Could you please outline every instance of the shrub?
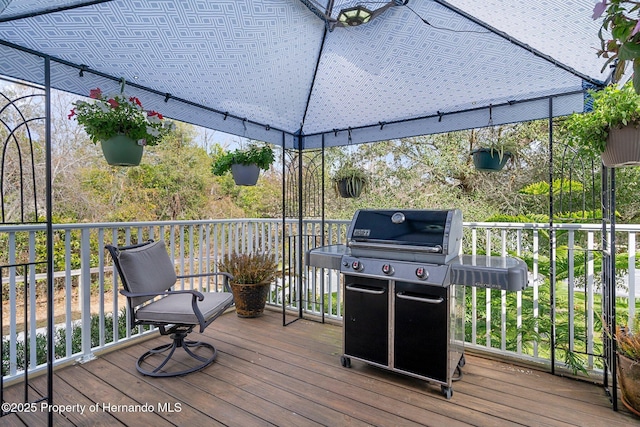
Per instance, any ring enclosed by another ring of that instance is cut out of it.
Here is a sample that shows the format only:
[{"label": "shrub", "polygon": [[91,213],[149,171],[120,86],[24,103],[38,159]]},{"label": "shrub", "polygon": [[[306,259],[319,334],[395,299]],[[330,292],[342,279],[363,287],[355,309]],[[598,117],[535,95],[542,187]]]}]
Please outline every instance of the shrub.
[{"label": "shrub", "polygon": [[[60,328],[55,330],[54,339],[54,349],[55,359],[59,359],[67,356],[66,350],[67,330],[63,328]],[[47,350],[47,337],[45,333],[36,333],[36,365],[40,365],[46,363]],[[28,361],[26,367],[24,362],[25,354],[29,355],[29,341],[16,341],[16,365],[18,370],[23,370],[31,365]],[[73,324],[71,330],[71,354],[79,353],[82,349],[82,327],[78,324]],[[97,347],[100,343],[100,316],[96,314],[91,316],[91,347]],[[2,375],[5,376],[10,372],[10,340],[3,339]],[[108,314],[104,316],[104,321],[103,326],[105,343],[113,342],[113,314]],[[122,309],[118,317],[118,340],[127,336],[126,318],[126,310]],[[146,331],[150,327],[144,327]]]}]

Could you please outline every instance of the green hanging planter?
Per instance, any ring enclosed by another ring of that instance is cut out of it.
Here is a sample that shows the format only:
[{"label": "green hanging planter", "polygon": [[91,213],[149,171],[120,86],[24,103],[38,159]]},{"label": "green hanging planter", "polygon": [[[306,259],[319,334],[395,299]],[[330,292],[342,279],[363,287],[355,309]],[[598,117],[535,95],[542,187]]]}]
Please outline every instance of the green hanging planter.
[{"label": "green hanging planter", "polygon": [[256,164],[231,164],[231,170],[234,181],[236,185],[245,186],[255,186],[259,177],[260,169]]},{"label": "green hanging planter", "polygon": [[360,197],[362,191],[366,184],[366,182],[364,179],[357,177],[352,177],[346,178],[340,180],[335,183],[337,189],[340,196],[344,198],[356,198]]},{"label": "green hanging planter", "polygon": [[108,164],[114,166],[139,166],[143,153],[143,146],[138,144],[136,141],[123,134],[118,134],[106,140],[100,142],[104,156]]},{"label": "green hanging planter", "polygon": [[501,156],[498,150],[494,149],[481,148],[473,151],[471,153],[474,165],[477,170],[489,172],[493,172],[502,170],[506,163],[512,156],[511,152],[504,151]]}]

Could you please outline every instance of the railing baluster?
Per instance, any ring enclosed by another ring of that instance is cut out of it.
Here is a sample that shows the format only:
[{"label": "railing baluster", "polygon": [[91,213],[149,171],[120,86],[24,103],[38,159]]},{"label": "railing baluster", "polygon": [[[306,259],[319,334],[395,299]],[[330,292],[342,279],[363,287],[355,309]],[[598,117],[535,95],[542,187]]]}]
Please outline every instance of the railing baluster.
[{"label": "railing baluster", "polygon": [[[64,265],[65,271],[65,295],[73,295],[73,285],[72,281],[74,277],[71,273],[71,229],[64,230],[65,256],[65,261]],[[72,341],[73,336],[72,333],[72,306],[73,298],[65,298],[65,348],[65,357],[69,357],[73,354]],[[82,309],[81,302],[81,295],[79,295],[78,302],[80,311]],[[80,293],[80,287],[78,284],[77,288]]]},{"label": "railing baluster", "polygon": [[[9,319],[10,333],[9,337],[17,337],[17,300],[16,277],[15,267],[9,267],[9,301],[10,305],[9,312]],[[10,339],[9,346],[9,371],[10,375],[15,376],[17,371],[17,340],[13,339]],[[12,265],[16,264],[16,237],[15,233],[10,233],[9,238],[9,264]]]},{"label": "railing baluster", "polygon": [[[477,344],[477,330],[478,308],[478,289],[475,287],[471,287],[471,306],[472,312],[471,339],[471,343],[475,345]],[[473,256],[477,255],[477,228],[474,226],[471,231],[472,232],[471,255]]]},{"label": "railing baluster", "polygon": [[[82,354],[80,358],[80,362],[85,362],[95,357],[92,352],[91,339],[91,264],[90,229],[84,227],[81,231],[80,264],[81,270],[80,280],[78,285],[80,293],[81,306],[82,344]],[[68,331],[69,335],[72,332]]]},{"label": "railing baluster", "polygon": [[[29,278],[25,286],[29,288],[29,306],[24,309],[29,308],[30,342],[31,355],[30,360],[30,366],[33,367],[37,366],[37,308],[36,302],[37,296],[37,290],[36,271],[35,267],[36,255],[35,251],[30,251],[29,256],[29,263],[31,263],[28,270]],[[29,232],[29,247],[36,247],[36,237],[35,232]]]},{"label": "railing baluster", "polygon": [[588,260],[587,269],[587,286],[586,290],[587,302],[587,341],[588,365],[593,367],[593,356],[591,356],[594,352],[594,345],[593,341],[594,335],[594,318],[595,314],[594,305],[594,251],[594,231],[589,231],[587,235],[587,251]]},{"label": "railing baluster", "polygon": [[106,338],[103,324],[104,326],[106,321],[105,312],[105,297],[106,289],[105,291],[104,270],[105,269],[104,262],[104,248],[105,244],[104,239],[104,228],[100,227],[98,230],[98,264],[99,272],[98,270],[99,314],[99,347],[104,347]]},{"label": "railing baluster", "polygon": [[[538,275],[539,261],[539,255],[538,251],[539,245],[539,236],[538,229],[533,229],[533,275],[532,279],[533,293],[533,307],[534,329],[536,335],[539,331],[539,325],[538,321],[539,317],[539,296],[538,287],[539,279]],[[538,358],[538,342],[534,340],[533,347],[533,356]]]},{"label": "railing baluster", "polygon": [[629,327],[631,332],[634,332],[634,326],[636,315],[636,310],[635,306],[636,300],[636,271],[635,267],[636,257],[636,236],[635,232],[628,232],[628,252],[629,256],[628,263],[628,296],[629,300],[628,304],[629,310],[626,323]]},{"label": "railing baluster", "polygon": [[[500,290],[501,300],[501,350],[506,352],[507,324],[507,294],[505,290]],[[501,256],[506,258],[507,254],[507,230],[502,228],[501,233]]]},{"label": "railing baluster", "polygon": [[[492,294],[492,290],[488,288],[485,288],[485,304],[486,316],[485,323],[486,333],[486,348],[492,348],[491,337],[491,330],[492,332],[491,324],[492,318],[491,320],[492,313],[491,306]],[[485,231],[486,240],[485,243],[485,255],[491,255],[491,231],[488,227]]]},{"label": "railing baluster", "polygon": [[574,275],[575,257],[574,247],[575,243],[575,234],[574,230],[569,230],[568,241],[568,276],[567,280],[568,302],[568,318],[569,340],[569,351],[575,351],[574,345],[575,337],[575,305],[574,301],[575,297],[575,279]]}]

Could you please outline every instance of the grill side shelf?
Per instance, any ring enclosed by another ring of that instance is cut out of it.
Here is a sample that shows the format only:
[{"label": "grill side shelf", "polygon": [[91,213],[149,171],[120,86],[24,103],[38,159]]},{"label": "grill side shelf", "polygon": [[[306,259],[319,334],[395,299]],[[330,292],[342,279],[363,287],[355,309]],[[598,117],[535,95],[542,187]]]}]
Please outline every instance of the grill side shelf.
[{"label": "grill side shelf", "polygon": [[305,264],[309,266],[320,268],[327,268],[337,270],[341,270],[341,264],[342,256],[350,253],[349,248],[345,245],[332,245],[315,248],[310,250],[305,253]]},{"label": "grill side shelf", "polygon": [[504,290],[511,291],[517,291],[525,289],[528,285],[528,271],[526,263],[521,259],[514,257],[483,256],[463,255],[451,263],[451,283],[453,284]]}]

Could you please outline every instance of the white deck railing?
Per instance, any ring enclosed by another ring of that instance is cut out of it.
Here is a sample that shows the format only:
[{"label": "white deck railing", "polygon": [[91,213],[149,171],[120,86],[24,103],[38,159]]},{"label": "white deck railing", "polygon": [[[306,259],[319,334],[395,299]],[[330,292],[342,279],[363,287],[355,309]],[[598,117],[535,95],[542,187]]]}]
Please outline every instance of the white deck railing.
[{"label": "white deck railing", "polygon": [[[272,288],[268,304],[336,320],[342,319],[341,278],[338,272],[304,266],[304,254],[308,249],[326,244],[344,243],[348,221],[324,221],[324,240],[320,237],[322,226],[320,221],[305,221],[301,228],[296,220],[236,219],[224,220],[81,224],[54,225],[54,260],[56,344],[56,363],[92,359],[95,353],[149,333],[141,328],[130,330],[123,297],[117,293],[118,281],[104,245],[110,243],[121,245],[152,239],[165,239],[179,274],[201,273],[216,271],[216,263],[224,254],[234,251],[273,251],[277,256],[283,273]],[[466,346],[548,365],[551,359],[550,341],[549,248],[549,224],[465,223],[464,254],[519,255],[530,264],[530,288],[518,293],[467,287]],[[562,367],[567,354],[579,357],[588,372],[598,372],[601,367],[598,356],[601,332],[599,317],[600,286],[599,253],[602,229],[600,224],[586,225],[556,225],[556,356],[557,366]],[[3,368],[5,381],[12,381],[24,372],[24,335],[28,336],[26,356],[29,372],[43,369],[42,341],[46,331],[42,320],[46,312],[44,288],[46,273],[42,263],[28,268],[25,279],[23,269],[7,268],[2,270]],[[627,271],[621,271],[619,294],[623,304],[617,314],[620,322],[632,324],[635,317],[636,289],[635,276],[636,233],[640,231],[640,225],[617,225],[617,252],[632,254],[619,257]],[[0,265],[39,261],[36,254],[44,254],[45,230],[43,225],[0,226],[0,239],[7,251],[1,254]],[[179,283],[180,288],[215,290],[220,285],[216,282],[196,279]]]}]

